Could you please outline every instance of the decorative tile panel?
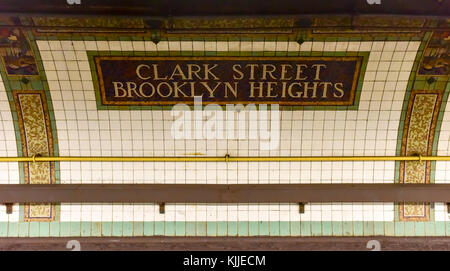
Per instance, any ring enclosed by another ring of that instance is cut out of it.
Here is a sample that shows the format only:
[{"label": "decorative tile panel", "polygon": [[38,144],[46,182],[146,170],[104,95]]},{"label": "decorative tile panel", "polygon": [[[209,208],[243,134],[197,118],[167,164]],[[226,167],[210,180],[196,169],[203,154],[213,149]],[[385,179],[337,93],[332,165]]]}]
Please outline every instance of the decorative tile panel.
[{"label": "decorative tile panel", "polygon": [[[13,91],[14,99],[18,116],[18,120],[22,142],[22,152],[24,157],[36,156],[54,156],[51,127],[46,103],[44,91]],[[29,162],[24,164],[25,180],[25,184],[50,184],[55,183],[55,167],[54,162]],[[31,204],[25,206],[25,212],[24,221],[52,221],[55,217],[55,206],[50,204]]]},{"label": "decorative tile panel", "polygon": [[[406,156],[419,155],[425,156],[432,155],[432,146],[435,129],[442,98],[442,92],[436,91],[413,91],[411,94],[407,112],[403,135],[402,150],[401,154]],[[424,162],[420,161],[403,161],[400,165],[400,183],[430,183],[430,178],[431,161]],[[427,221],[430,217],[430,206],[427,204],[399,204],[399,211],[400,209],[399,217],[401,221],[406,221],[410,220],[417,221]]]}]

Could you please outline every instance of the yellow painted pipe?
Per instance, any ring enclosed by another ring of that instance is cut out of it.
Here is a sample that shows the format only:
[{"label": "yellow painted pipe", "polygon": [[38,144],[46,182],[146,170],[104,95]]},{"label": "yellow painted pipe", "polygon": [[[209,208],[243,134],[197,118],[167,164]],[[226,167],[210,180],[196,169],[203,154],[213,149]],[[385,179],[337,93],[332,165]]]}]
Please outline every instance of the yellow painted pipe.
[{"label": "yellow painted pipe", "polygon": [[69,156],[47,157],[40,156],[26,157],[0,157],[0,162],[60,162],[65,161],[72,162],[76,161],[81,162],[294,162],[307,161],[311,162],[330,161],[450,161],[450,156],[376,156],[292,156],[252,157],[232,157],[228,156],[222,157],[97,157],[77,157]]}]

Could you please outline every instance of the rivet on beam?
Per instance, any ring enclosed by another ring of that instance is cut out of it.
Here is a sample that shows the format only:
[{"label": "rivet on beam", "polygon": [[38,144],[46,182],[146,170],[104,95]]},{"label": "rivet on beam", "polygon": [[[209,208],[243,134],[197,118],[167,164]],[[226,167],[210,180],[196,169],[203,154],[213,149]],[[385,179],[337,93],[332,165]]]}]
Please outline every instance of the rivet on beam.
[{"label": "rivet on beam", "polygon": [[6,209],[6,214],[12,214],[13,212],[13,204],[11,203],[5,203]]},{"label": "rivet on beam", "polygon": [[299,213],[302,214],[305,212],[305,203],[299,203]]},{"label": "rivet on beam", "polygon": [[159,203],[159,213],[161,214],[165,214],[165,203]]},{"label": "rivet on beam", "polygon": [[152,36],[151,40],[154,44],[155,42],[155,45],[159,43],[161,40],[158,34],[156,33],[153,35]]},{"label": "rivet on beam", "polygon": [[427,83],[430,85],[433,84],[436,80],[434,77],[430,77],[427,79]]},{"label": "rivet on beam", "polygon": [[29,81],[26,77],[22,77],[21,80],[22,83],[27,84],[29,83]]}]

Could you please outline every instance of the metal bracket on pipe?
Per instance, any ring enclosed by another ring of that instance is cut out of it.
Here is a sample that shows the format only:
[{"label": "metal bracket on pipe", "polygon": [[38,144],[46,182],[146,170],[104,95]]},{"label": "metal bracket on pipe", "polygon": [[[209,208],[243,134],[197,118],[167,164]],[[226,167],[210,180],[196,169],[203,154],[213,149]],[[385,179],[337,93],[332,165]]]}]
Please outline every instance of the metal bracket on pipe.
[{"label": "metal bracket on pipe", "polygon": [[299,213],[302,214],[305,212],[305,203],[301,203],[297,204],[299,205]]},{"label": "metal bracket on pipe", "polygon": [[165,203],[159,203],[159,213],[161,214],[165,214]]},{"label": "metal bracket on pipe", "polygon": [[32,157],[32,162],[35,163],[36,161],[36,157],[41,157],[41,155],[39,154],[34,154]]},{"label": "metal bracket on pipe", "polygon": [[288,157],[278,156],[270,156],[246,157],[242,156],[236,157],[231,157],[228,153],[224,156],[216,156],[212,157],[208,156],[194,157],[190,156],[162,157],[111,157],[95,156],[91,157],[69,156],[44,156],[40,154],[36,154],[28,157],[0,157],[0,162],[56,162],[60,161],[93,162],[296,162],[305,161],[309,162],[332,161],[417,161],[421,162],[432,161],[450,161],[450,156],[425,156],[417,153],[409,156],[292,156]]},{"label": "metal bracket on pipe", "polygon": [[6,214],[12,214],[13,212],[13,203],[5,203],[6,209]]}]

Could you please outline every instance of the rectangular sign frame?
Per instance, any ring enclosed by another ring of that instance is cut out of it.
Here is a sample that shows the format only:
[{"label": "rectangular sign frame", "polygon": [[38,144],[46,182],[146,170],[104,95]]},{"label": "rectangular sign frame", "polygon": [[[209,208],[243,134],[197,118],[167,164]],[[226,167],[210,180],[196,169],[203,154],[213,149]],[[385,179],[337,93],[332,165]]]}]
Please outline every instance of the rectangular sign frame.
[{"label": "rectangular sign frame", "polygon": [[118,61],[179,61],[181,64],[189,62],[202,61],[231,61],[264,62],[272,64],[278,64],[283,61],[298,62],[331,61],[335,62],[352,61],[356,62],[355,69],[348,73],[341,71],[344,75],[340,76],[350,76],[351,80],[351,89],[346,92],[349,92],[348,99],[343,101],[313,100],[315,101],[290,101],[286,100],[282,101],[274,100],[275,101],[236,100],[232,101],[228,100],[224,101],[217,100],[211,101],[204,100],[203,104],[216,104],[220,105],[231,104],[278,104],[281,106],[351,106],[355,105],[356,98],[358,90],[358,83],[363,73],[362,68],[365,56],[282,56],[280,57],[258,56],[201,56],[130,56],[92,55],[92,59],[95,65],[96,73],[98,80],[98,89],[101,106],[170,106],[181,103],[189,105],[193,105],[193,98],[191,101],[183,100],[168,100],[164,101],[154,100],[132,100],[118,101],[110,100],[106,92],[105,85],[105,71],[102,69],[101,60]]}]

